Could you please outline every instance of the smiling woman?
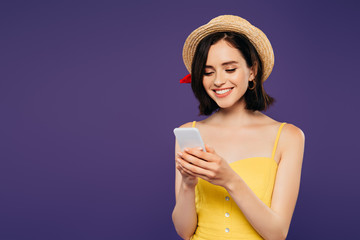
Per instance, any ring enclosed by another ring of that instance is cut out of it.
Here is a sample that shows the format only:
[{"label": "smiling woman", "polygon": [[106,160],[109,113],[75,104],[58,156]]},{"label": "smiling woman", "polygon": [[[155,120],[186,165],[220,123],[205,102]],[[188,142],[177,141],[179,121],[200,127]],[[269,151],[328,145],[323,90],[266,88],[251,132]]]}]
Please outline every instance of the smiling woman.
[{"label": "smiling woman", "polygon": [[201,121],[184,123],[180,128],[197,127],[204,142],[205,152],[200,149],[191,148],[181,151],[177,140],[175,144],[176,176],[175,174],[175,190],[176,202],[172,215],[173,222],[177,232],[182,238],[195,240],[228,239],[286,239],[298,195],[305,141],[305,136],[301,129],[289,123],[276,121],[259,111],[267,109],[275,100],[264,91],[263,83],[270,75],[274,62],[273,50],[269,41],[263,32],[238,16],[224,15],[213,19],[207,24],[198,28],[191,33],[184,44],[183,57],[185,65],[191,74],[180,82],[191,82],[192,89],[199,102],[200,115],[212,115]]},{"label": "smiling woman", "polygon": [[[231,74],[233,79],[237,79],[239,74],[244,74],[248,72],[252,74],[249,82],[243,78],[243,91],[246,90],[242,94],[246,104],[246,109],[255,110],[266,110],[269,106],[275,102],[275,99],[268,95],[265,91],[262,84],[263,75],[262,64],[257,52],[255,48],[246,36],[242,34],[234,32],[218,32],[209,35],[200,41],[195,52],[192,64],[191,84],[195,96],[200,102],[199,108],[200,114],[207,115],[211,114],[220,107],[216,101],[206,87],[206,83],[214,81],[215,88],[211,90],[227,88],[225,86],[221,87],[224,80],[224,73]],[[227,96],[228,95],[214,94],[219,98]],[[217,72],[215,68],[216,63],[219,67]]]}]

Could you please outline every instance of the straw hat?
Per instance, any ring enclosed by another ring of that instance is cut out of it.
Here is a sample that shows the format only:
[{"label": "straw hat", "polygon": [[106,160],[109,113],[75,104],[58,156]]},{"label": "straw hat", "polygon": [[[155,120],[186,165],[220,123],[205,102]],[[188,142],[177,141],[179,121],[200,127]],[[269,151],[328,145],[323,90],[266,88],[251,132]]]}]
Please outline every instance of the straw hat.
[{"label": "straw hat", "polygon": [[201,40],[210,34],[217,32],[233,31],[239,33],[246,35],[257,51],[262,62],[263,67],[263,71],[262,82],[266,80],[270,74],[273,68],[274,62],[274,53],[270,42],[266,36],[262,31],[251,24],[246,20],[238,16],[230,15],[221,15],[213,19],[205,25],[201,26],[193,31],[187,38],[184,45],[183,50],[183,60],[187,69],[191,74],[191,68],[192,62],[197,46]]}]

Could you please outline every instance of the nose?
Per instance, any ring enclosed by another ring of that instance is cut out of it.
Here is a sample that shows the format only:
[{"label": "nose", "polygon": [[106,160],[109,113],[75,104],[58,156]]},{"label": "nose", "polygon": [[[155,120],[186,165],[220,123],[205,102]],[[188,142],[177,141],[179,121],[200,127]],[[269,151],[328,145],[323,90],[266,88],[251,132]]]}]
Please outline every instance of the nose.
[{"label": "nose", "polygon": [[215,78],[214,79],[214,85],[216,86],[220,86],[224,84],[226,82],[225,77],[221,76],[221,74],[216,74]]}]

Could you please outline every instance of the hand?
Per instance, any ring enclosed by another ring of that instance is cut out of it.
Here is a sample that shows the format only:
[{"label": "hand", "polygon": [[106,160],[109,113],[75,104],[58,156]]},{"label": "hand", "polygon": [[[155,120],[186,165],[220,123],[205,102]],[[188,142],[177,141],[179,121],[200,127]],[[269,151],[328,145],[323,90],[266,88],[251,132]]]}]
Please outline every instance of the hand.
[{"label": "hand", "polygon": [[225,187],[226,189],[226,185],[238,175],[223,158],[217,154],[213,148],[205,144],[206,153],[198,148],[194,148],[184,149],[184,151],[177,161],[180,168],[190,176],[199,177],[213,184]]},{"label": "hand", "polygon": [[184,169],[180,163],[181,159],[181,157],[178,153],[177,155],[176,161],[176,165],[177,171],[178,169],[182,176],[182,182],[184,183],[186,187],[193,188],[197,185],[199,179],[186,169]]}]

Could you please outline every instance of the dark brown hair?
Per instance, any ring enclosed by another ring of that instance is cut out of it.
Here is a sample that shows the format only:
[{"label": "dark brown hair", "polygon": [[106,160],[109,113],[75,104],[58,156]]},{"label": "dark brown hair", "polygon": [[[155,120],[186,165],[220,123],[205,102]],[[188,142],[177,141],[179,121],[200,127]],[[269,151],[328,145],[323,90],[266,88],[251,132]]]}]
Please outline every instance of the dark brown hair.
[{"label": "dark brown hair", "polygon": [[209,35],[200,41],[195,52],[192,63],[191,82],[191,86],[196,98],[200,101],[199,109],[200,111],[199,115],[209,115],[220,108],[215,101],[208,95],[203,86],[203,78],[205,71],[205,67],[210,46],[216,43],[220,40],[223,39],[230,43],[234,47],[238,49],[244,58],[249,68],[253,66],[256,62],[257,66],[257,73],[254,80],[256,82],[256,86],[254,90],[247,89],[244,95],[244,97],[246,104],[246,109],[255,111],[256,110],[262,111],[263,110],[267,110],[269,106],[275,102],[275,99],[270,96],[265,92],[261,79],[263,74],[262,63],[255,48],[246,36],[235,32],[217,32]]}]

